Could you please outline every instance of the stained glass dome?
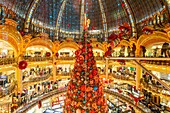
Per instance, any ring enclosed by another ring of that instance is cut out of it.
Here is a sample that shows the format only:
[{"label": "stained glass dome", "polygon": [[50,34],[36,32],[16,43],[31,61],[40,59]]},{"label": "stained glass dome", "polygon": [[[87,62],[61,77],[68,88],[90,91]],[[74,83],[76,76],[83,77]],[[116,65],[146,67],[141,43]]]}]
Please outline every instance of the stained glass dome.
[{"label": "stained glass dome", "polygon": [[129,23],[132,28],[133,34],[137,33],[138,24],[142,21],[151,17],[165,9],[168,9],[168,0],[1,0],[0,3],[1,4],[16,13],[17,17],[21,19],[23,25],[22,26],[25,32],[47,32],[52,37],[63,37],[63,34],[69,36],[72,34],[71,36],[76,37],[81,34],[82,13],[86,13],[91,22],[89,28],[93,33],[100,37],[107,36],[113,31],[118,29],[119,25],[123,24],[125,22]]}]

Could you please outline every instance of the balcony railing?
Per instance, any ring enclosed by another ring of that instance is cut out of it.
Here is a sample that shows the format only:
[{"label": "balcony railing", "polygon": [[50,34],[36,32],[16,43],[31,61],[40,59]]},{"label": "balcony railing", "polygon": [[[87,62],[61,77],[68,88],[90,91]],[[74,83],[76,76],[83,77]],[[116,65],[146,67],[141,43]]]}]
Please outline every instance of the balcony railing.
[{"label": "balcony railing", "polygon": [[[135,81],[135,80],[134,76],[133,78],[131,74],[131,76],[121,75],[117,75],[114,73],[109,75],[111,75],[111,76],[117,79],[126,80],[131,81]],[[130,75],[129,73],[128,75]]]},{"label": "balcony railing", "polygon": [[4,65],[16,63],[17,61],[17,59],[15,58],[0,58],[0,65]]},{"label": "balcony railing", "polygon": [[68,56],[66,57],[60,57],[56,59],[58,60],[74,60],[75,58],[76,57]]},{"label": "balcony railing", "polygon": [[170,66],[170,61],[163,61],[153,60],[150,60],[146,61],[142,61],[142,63],[152,64],[157,65],[165,65]]},{"label": "balcony railing", "polygon": [[48,75],[36,77],[31,78],[27,81],[23,81],[23,83],[36,82],[37,82],[41,81],[46,80],[51,76],[52,76],[52,74],[48,74]]},{"label": "balcony railing", "polygon": [[48,61],[54,59],[51,57],[24,57],[24,60],[26,60],[30,62],[39,61]]},{"label": "balcony railing", "polygon": [[[60,57],[56,59],[58,60],[75,60],[76,58],[72,56],[67,56],[65,57]],[[104,57],[96,56],[95,59],[98,60],[104,60]]]}]

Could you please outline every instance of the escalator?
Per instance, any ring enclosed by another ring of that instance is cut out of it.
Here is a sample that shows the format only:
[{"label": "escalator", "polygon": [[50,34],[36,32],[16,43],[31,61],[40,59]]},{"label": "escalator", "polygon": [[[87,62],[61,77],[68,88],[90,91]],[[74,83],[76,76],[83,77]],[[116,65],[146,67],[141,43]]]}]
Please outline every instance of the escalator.
[{"label": "escalator", "polygon": [[153,72],[151,72],[139,63],[137,60],[133,59],[134,62],[138,65],[151,76],[155,79],[168,90],[170,91],[170,86],[166,84],[166,83],[161,80],[156,76],[153,74],[151,73]]},{"label": "escalator", "polygon": [[[168,85],[164,82],[158,78],[158,77],[151,73],[151,72],[138,62],[140,60],[152,60],[163,61],[161,60],[165,61],[169,61],[170,59],[170,58],[152,58],[138,57],[109,57],[105,59],[107,60],[105,61],[110,60],[132,60],[133,61],[138,65],[151,76],[155,79],[169,91],[170,91],[170,86]],[[106,74],[107,76],[107,73]]]}]

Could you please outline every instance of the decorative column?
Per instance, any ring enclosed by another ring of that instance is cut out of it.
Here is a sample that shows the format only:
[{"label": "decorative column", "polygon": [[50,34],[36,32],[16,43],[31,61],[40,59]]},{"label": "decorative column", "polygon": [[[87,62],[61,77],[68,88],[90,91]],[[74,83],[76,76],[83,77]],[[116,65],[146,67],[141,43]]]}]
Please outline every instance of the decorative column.
[{"label": "decorative column", "polygon": [[141,57],[141,53],[140,55],[141,52],[140,45],[136,45],[136,49],[135,54],[136,57]]},{"label": "decorative column", "polygon": [[57,72],[56,67],[56,55],[54,53],[53,58],[53,72],[52,70],[53,74],[52,72],[53,76],[53,80],[55,83],[56,79],[56,70]]},{"label": "decorative column", "polygon": [[[17,64],[16,69],[16,73],[17,87],[17,91],[20,93],[22,93],[23,89],[22,82],[22,71]],[[20,55],[18,58],[18,63],[17,63],[18,65],[21,60],[22,62],[22,57]]]},{"label": "decorative column", "polygon": [[106,58],[106,80],[108,80],[108,60],[110,59]]},{"label": "decorative column", "polygon": [[136,89],[138,90],[140,87],[140,81],[142,77],[142,68],[138,65],[136,63]]}]

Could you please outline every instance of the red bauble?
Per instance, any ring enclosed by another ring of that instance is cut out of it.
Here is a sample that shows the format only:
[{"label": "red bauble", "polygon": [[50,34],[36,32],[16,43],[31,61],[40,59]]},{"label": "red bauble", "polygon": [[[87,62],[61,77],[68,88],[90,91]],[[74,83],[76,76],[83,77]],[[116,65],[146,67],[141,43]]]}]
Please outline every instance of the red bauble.
[{"label": "red bauble", "polygon": [[88,67],[90,67],[91,63],[92,62],[87,62]]},{"label": "red bauble", "polygon": [[92,95],[90,91],[87,95],[88,98],[91,98]]},{"label": "red bauble", "polygon": [[24,70],[22,69],[26,69],[27,65],[28,65],[26,61],[22,60],[24,61],[20,61],[18,67],[20,68],[18,69]]},{"label": "red bauble", "polygon": [[82,52],[85,52],[86,50],[84,46],[82,49]]},{"label": "red bauble", "polygon": [[90,79],[94,77],[93,76],[91,73],[89,76]]},{"label": "red bauble", "polygon": [[92,45],[89,43],[88,42],[87,47],[90,47]]},{"label": "red bauble", "polygon": [[24,33],[22,30],[20,33],[23,37]]},{"label": "red bauble", "polygon": [[91,63],[94,64],[95,64],[95,60],[92,60]]},{"label": "red bauble", "polygon": [[73,85],[72,83],[71,88],[74,89],[75,87],[74,83]]},{"label": "red bauble", "polygon": [[101,105],[102,102],[100,98],[97,100],[97,105]]},{"label": "red bauble", "polygon": [[93,110],[91,111],[89,112],[91,113],[95,113],[95,111]]},{"label": "red bauble", "polygon": [[90,52],[92,52],[92,48],[90,46],[89,51]]},{"label": "red bauble", "polygon": [[97,75],[97,70],[96,69],[92,71],[93,75],[93,76]]},{"label": "red bauble", "polygon": [[84,56],[81,55],[77,58],[81,61],[85,60],[84,59]]},{"label": "red bauble", "polygon": [[89,57],[86,55],[85,58],[87,61]]},{"label": "red bauble", "polygon": [[51,55],[51,53],[50,52],[46,52],[46,57],[50,57]]},{"label": "red bauble", "polygon": [[76,50],[75,53],[76,56],[78,56],[82,53],[81,52],[80,50]]},{"label": "red bauble", "polygon": [[89,106],[92,104],[89,102],[87,102],[86,105]]},{"label": "red bauble", "polygon": [[67,24],[68,29],[71,25],[69,24]]},{"label": "red bauble", "polygon": [[80,94],[81,97],[84,97],[84,93],[82,91]]},{"label": "red bauble", "polygon": [[124,5],[126,4],[122,3],[122,7],[126,6]]},{"label": "red bauble", "polygon": [[81,91],[85,91],[86,90],[86,86],[84,85],[81,86]]},{"label": "red bauble", "polygon": [[92,51],[91,53],[90,51],[88,54],[89,57],[92,57],[93,55]]}]

